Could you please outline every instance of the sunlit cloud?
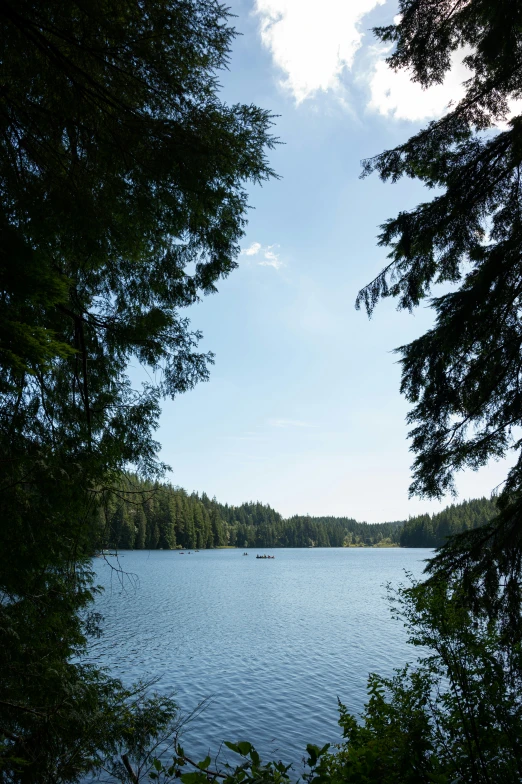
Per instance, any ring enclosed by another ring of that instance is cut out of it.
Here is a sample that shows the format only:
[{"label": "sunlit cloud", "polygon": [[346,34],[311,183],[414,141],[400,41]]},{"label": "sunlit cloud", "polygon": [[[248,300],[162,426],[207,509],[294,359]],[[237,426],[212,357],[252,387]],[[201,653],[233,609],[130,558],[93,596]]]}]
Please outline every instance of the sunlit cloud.
[{"label": "sunlit cloud", "polygon": [[434,85],[427,89],[423,89],[420,84],[412,81],[410,72],[402,70],[396,72],[389,67],[384,58],[388,52],[380,51],[380,57],[374,63],[372,71],[367,75],[370,93],[368,108],[382,115],[400,120],[419,121],[441,117],[446,113],[450,105],[459,102],[465,94],[464,82],[472,75],[463,62],[465,54],[462,50],[452,55],[452,66],[442,84]]},{"label": "sunlit cloud", "polygon": [[261,249],[261,243],[257,242],[253,242],[248,248],[244,249],[241,250],[241,255],[251,256],[256,255],[258,254]]},{"label": "sunlit cloud", "polygon": [[[372,34],[367,28],[372,24],[364,18],[377,7],[384,4],[386,0],[323,0],[318,10],[317,2],[310,0],[255,0],[254,12],[259,18],[261,40],[281,74],[279,84],[290,93],[297,104],[327,92],[331,93],[335,100],[346,106],[348,78],[366,93],[367,109],[392,119],[419,122],[440,117],[464,96],[464,81],[472,75],[463,63],[464,51],[455,52],[452,57],[452,66],[442,84],[425,89],[411,79],[411,73],[405,70],[393,71],[385,62],[390,50],[377,44]],[[259,264],[279,268],[278,258],[266,258]],[[261,251],[260,243],[255,243],[243,253],[253,255]],[[400,17],[396,16],[393,22],[398,23]]]},{"label": "sunlit cloud", "polygon": [[360,24],[363,17],[377,6],[384,4],[385,0],[325,0],[318,6],[316,0],[256,0],[255,13],[259,16],[261,40],[272,56],[274,63],[282,72],[281,85],[291,93],[298,104],[321,91],[340,91],[343,71],[352,67],[355,54],[362,44],[363,32]]},{"label": "sunlit cloud", "polygon": [[[419,121],[440,118],[465,96],[465,81],[472,77],[472,73],[466,66],[463,61],[469,50],[462,49],[452,54],[451,66],[442,83],[425,89],[411,79],[411,73],[405,70],[393,71],[384,60],[390,50],[385,51],[381,50],[375,58],[371,70],[363,74],[362,78],[367,80],[370,92],[370,99],[368,103],[368,109],[375,111],[382,115],[399,120]],[[500,129],[508,128],[509,119],[520,114],[522,110],[522,100],[510,101],[507,118],[496,123]]]},{"label": "sunlit cloud", "polygon": [[273,245],[267,247],[263,249],[263,259],[257,263],[261,266],[268,266],[272,267],[276,269],[280,269],[283,265],[283,263],[280,259],[278,254],[274,252],[273,248],[278,247]]},{"label": "sunlit cloud", "polygon": [[262,246],[260,242],[254,242],[247,248],[241,250],[241,255],[253,257],[253,256],[258,256],[261,258],[255,262],[260,266],[272,267],[277,270],[284,266],[282,261],[279,256],[279,253],[276,253],[274,249],[280,247],[277,245]]}]

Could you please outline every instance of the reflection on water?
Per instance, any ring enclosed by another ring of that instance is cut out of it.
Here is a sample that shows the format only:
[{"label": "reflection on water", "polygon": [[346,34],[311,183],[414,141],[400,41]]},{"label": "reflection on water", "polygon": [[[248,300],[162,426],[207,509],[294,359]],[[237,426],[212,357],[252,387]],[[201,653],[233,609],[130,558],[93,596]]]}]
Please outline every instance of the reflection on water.
[{"label": "reflection on water", "polygon": [[[415,658],[416,651],[407,645],[402,625],[390,617],[383,584],[404,582],[404,569],[419,577],[430,551],[417,549],[284,549],[250,551],[247,558],[238,550],[204,551],[182,555],[176,551],[124,551],[118,562],[129,576],[122,579],[112,568],[116,559],[96,560],[97,582],[106,588],[96,607],[105,617],[105,636],[93,646],[92,655],[126,683],[159,676],[158,690],[170,694],[175,691],[181,708],[188,713],[205,697],[213,696],[203,715],[191,724],[184,737],[185,748],[203,755],[208,748],[215,755],[221,740],[249,739],[264,756],[276,754],[285,761],[300,761],[307,742],[320,744],[338,741],[337,697],[356,713],[360,711],[366,699],[365,685],[369,671],[385,674]],[[275,554],[275,559],[255,559],[256,552]]]}]

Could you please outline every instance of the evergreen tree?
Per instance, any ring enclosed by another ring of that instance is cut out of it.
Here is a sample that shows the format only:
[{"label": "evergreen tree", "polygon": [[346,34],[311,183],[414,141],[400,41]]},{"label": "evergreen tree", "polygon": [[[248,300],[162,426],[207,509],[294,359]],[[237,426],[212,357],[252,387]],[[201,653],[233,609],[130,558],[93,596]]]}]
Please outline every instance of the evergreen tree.
[{"label": "evergreen tree", "polygon": [[163,549],[173,549],[176,545],[175,513],[173,493],[168,485],[160,488],[157,484],[158,498],[157,513],[159,532],[159,546]]},{"label": "evergreen tree", "polygon": [[119,526],[120,530],[120,547],[123,549],[133,549],[135,542],[135,535],[133,519],[123,504],[121,504],[118,509],[117,514],[121,521]]},{"label": "evergreen tree", "polygon": [[400,532],[400,545],[407,547],[430,547],[438,548],[444,545],[448,537],[485,526],[498,515],[498,509],[495,501],[483,498],[449,506],[444,510],[431,516],[423,515],[412,518],[405,522]]},{"label": "evergreen tree", "polygon": [[[116,743],[124,728],[108,730],[118,689],[101,674],[78,665],[91,625],[87,608],[92,597],[90,559],[100,541],[101,505],[109,487],[119,488],[122,470],[131,464],[151,476],[159,471],[153,437],[162,396],[175,396],[207,378],[212,355],[198,352],[199,334],[180,313],[235,268],[247,207],[246,183],[263,181],[271,175],[265,153],[272,145],[269,113],[251,105],[228,106],[218,98],[217,72],[227,66],[233,32],[226,9],[212,0],[152,0],[146,4],[101,0],[79,2],[8,0],[0,5],[0,189],[0,518],[8,523],[0,528],[0,713],[0,775],[7,781],[73,781],[94,764],[93,721]],[[126,372],[130,358],[156,371],[160,382],[133,389]],[[133,547],[133,516],[126,507],[117,523],[119,539]],[[147,520],[145,541],[157,547],[159,528]]]},{"label": "evergreen tree", "polygon": [[[522,116],[509,116],[515,101],[521,97],[522,5],[514,0],[400,0],[398,22],[374,31],[382,41],[396,44],[388,62],[393,68],[408,69],[415,81],[426,88],[441,82],[450,68],[454,52],[463,52],[470,77],[465,83],[465,96],[444,115],[402,144],[365,162],[364,174],[377,171],[381,178],[393,182],[403,176],[414,177],[438,192],[434,198],[384,223],[379,244],[390,247],[389,264],[359,295],[357,305],[363,304],[370,315],[380,297],[398,297],[399,308],[412,309],[428,296],[434,283],[445,283],[451,290],[430,300],[436,317],[434,326],[426,334],[398,350],[402,358],[402,391],[413,406],[408,417],[415,460],[411,493],[438,498],[453,487],[454,472],[466,467],[476,469],[522,445],[515,430],[522,422],[519,374],[522,328],[520,291],[522,246],[520,167],[522,162]],[[506,576],[512,601],[518,602],[518,565],[522,548],[522,454],[518,456],[499,497],[500,517],[487,527],[456,537],[438,558],[436,567],[450,572],[467,559],[469,574],[488,574],[487,580],[496,580],[499,571]],[[472,592],[480,592],[481,577],[477,577]]]},{"label": "evergreen tree", "polygon": [[196,549],[197,536],[194,518],[195,515],[193,506],[189,504],[189,500],[187,498],[185,508],[186,521],[185,526],[185,547],[189,549]]},{"label": "evergreen tree", "polygon": [[144,549],[146,541],[146,517],[142,505],[138,505],[135,510],[135,518],[134,518],[136,534],[135,541],[135,549]]}]

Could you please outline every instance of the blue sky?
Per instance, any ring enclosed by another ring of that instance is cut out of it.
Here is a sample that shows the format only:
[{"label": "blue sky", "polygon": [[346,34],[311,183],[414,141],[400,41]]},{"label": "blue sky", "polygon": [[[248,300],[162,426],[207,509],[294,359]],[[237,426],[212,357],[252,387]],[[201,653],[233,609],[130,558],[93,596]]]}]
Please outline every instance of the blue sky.
[{"label": "blue sky", "polygon": [[[345,515],[372,522],[399,519],[440,508],[440,504],[407,497],[412,457],[408,450],[405,402],[399,394],[400,372],[393,349],[423,333],[432,320],[429,308],[419,308],[414,315],[396,311],[393,301],[380,303],[372,320],[354,309],[355,294],[384,267],[386,250],[376,247],[376,234],[382,221],[430,196],[414,181],[385,185],[375,177],[360,181],[360,161],[401,142],[459,97],[464,73],[458,57],[445,84],[424,93],[403,74],[392,74],[384,62],[386,51],[373,38],[370,27],[393,20],[397,4],[376,0],[234,0],[230,4],[240,36],[235,43],[229,71],[221,77],[226,101],[255,103],[279,115],[274,130],[283,143],[272,153],[271,163],[282,179],[251,189],[249,220],[238,270],[220,284],[218,292],[190,310],[192,325],[204,332],[203,346],[216,354],[211,380],[176,400],[165,402],[158,437],[162,445],[161,457],[173,468],[169,480],[190,491],[199,490],[232,504],[255,499],[270,504],[283,514]],[[458,482],[460,499],[487,494],[505,477],[506,463],[496,463],[477,473],[463,473]]]}]

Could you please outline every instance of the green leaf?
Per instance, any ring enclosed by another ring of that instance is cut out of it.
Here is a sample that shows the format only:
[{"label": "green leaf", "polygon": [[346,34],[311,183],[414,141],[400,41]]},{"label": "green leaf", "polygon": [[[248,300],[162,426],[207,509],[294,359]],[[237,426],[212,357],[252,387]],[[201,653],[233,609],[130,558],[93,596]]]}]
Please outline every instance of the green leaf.
[{"label": "green leaf", "polygon": [[200,770],[205,770],[209,767],[211,760],[210,756],[207,756],[204,760],[198,763],[198,768],[202,769]]},{"label": "green leaf", "polygon": [[313,744],[307,744],[306,749],[308,753],[309,757],[307,763],[311,768],[315,765],[320,754],[320,751],[319,747]]},{"label": "green leaf", "polygon": [[180,778],[183,784],[199,784],[207,781],[207,779],[203,772],[188,772],[182,774]]}]

